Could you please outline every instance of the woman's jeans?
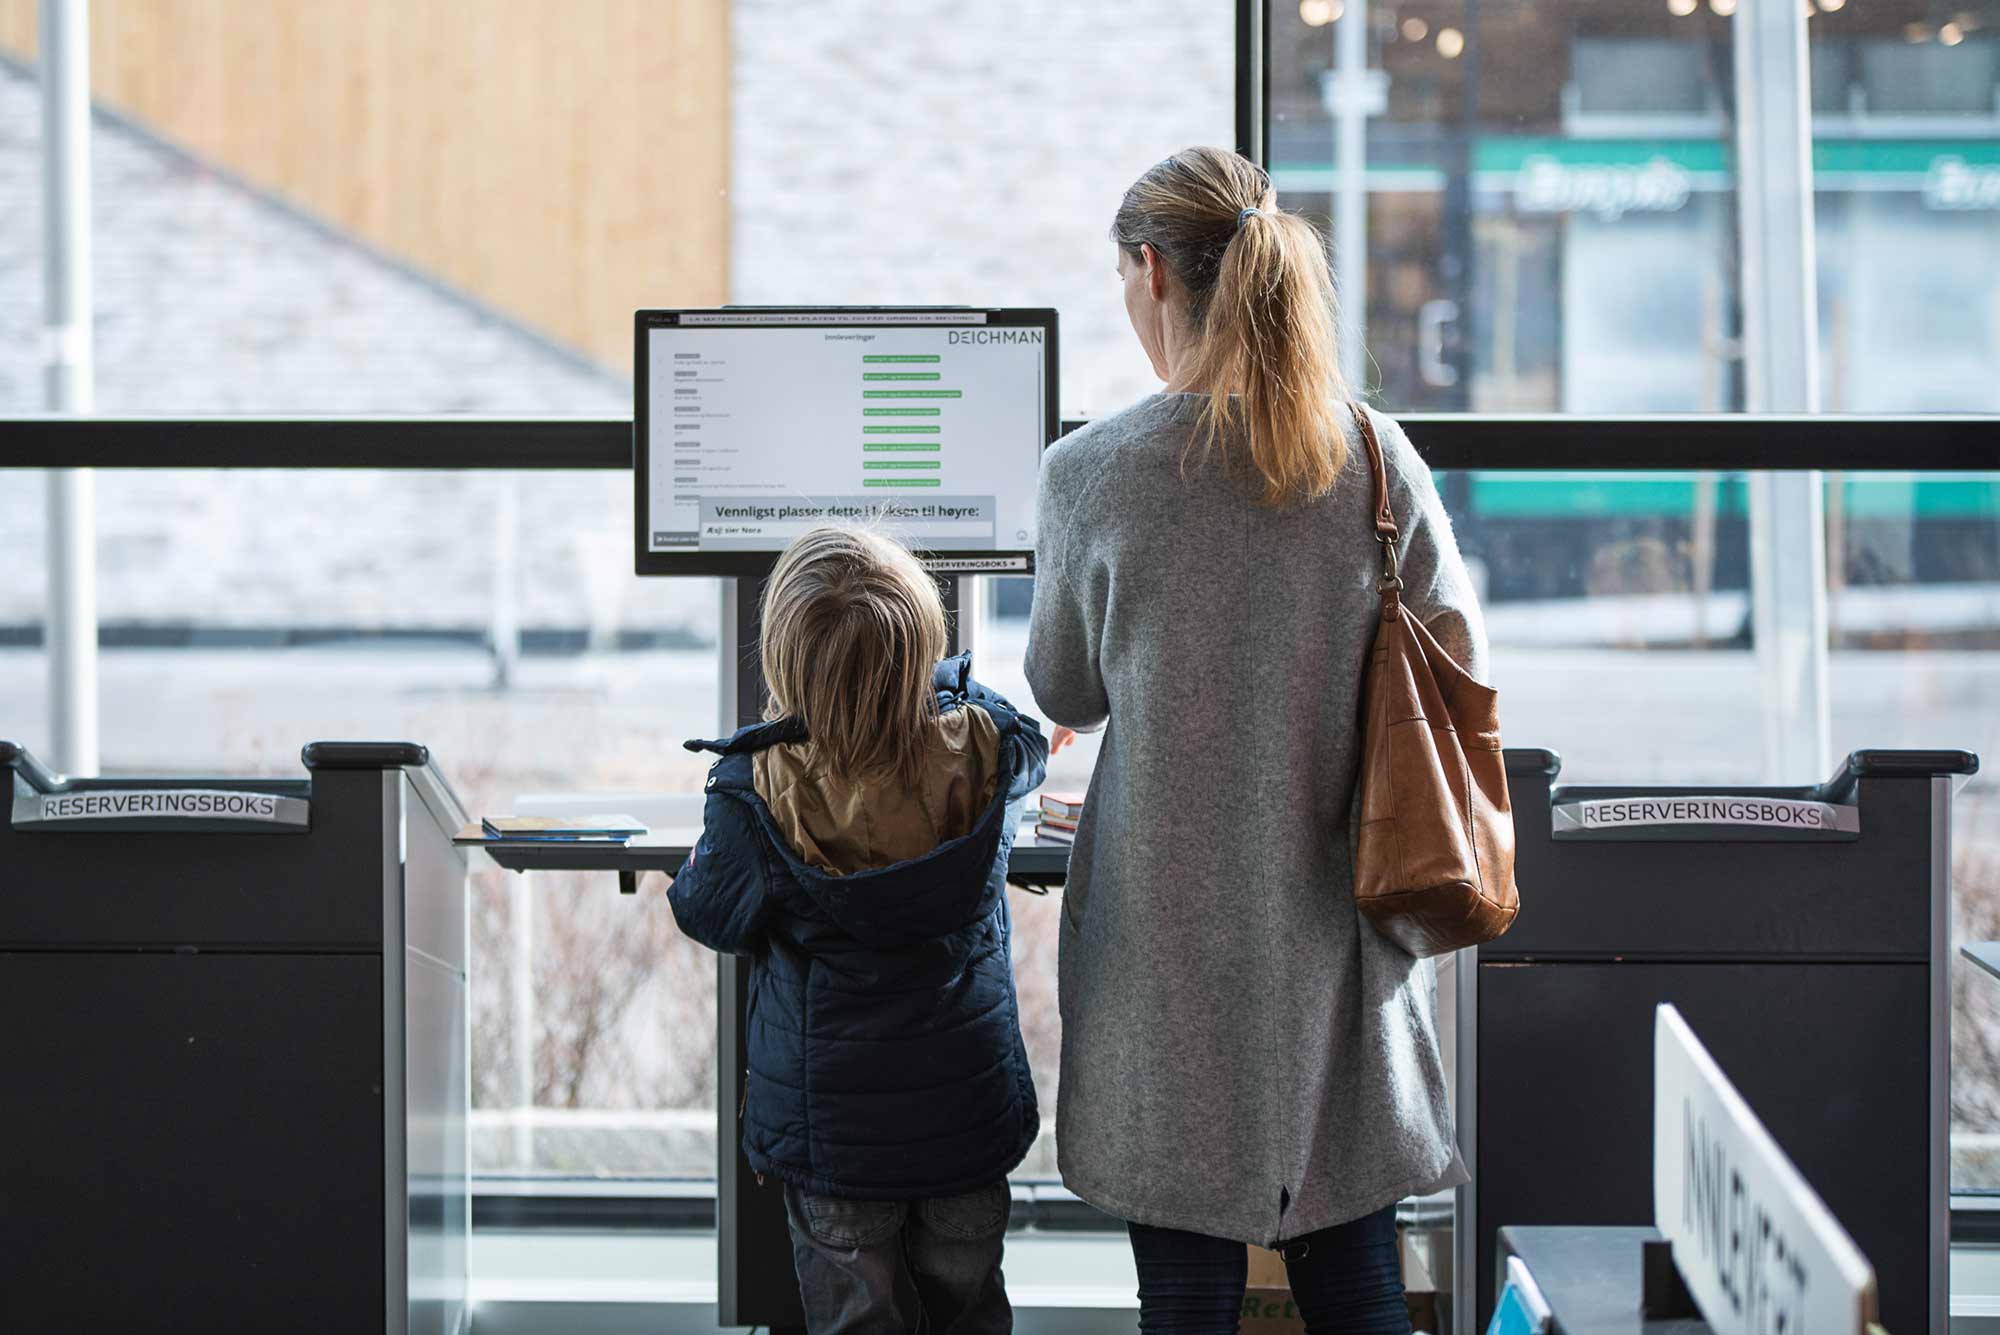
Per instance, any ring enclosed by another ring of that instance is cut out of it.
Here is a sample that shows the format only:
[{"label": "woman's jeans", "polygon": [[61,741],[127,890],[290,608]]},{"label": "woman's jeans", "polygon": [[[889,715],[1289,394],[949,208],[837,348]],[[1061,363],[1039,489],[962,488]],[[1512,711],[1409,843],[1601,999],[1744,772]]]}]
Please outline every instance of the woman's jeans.
[{"label": "woman's jeans", "polygon": [[786,1185],[785,1203],[807,1326],[812,1335],[903,1335],[918,1330],[920,1312],[931,1335],[1003,1335],[1012,1330],[1012,1315],[1000,1268],[1012,1196],[1006,1181],[957,1196],[909,1201],[862,1201],[816,1196]]},{"label": "woman's jeans", "polygon": [[[1308,1335],[1407,1335],[1410,1331],[1395,1235],[1394,1205],[1363,1218],[1286,1241],[1277,1249],[1284,1255],[1293,1296]],[[1128,1225],[1138,1273],[1141,1331],[1235,1335],[1246,1295],[1247,1255],[1244,1244],[1193,1233],[1132,1223]]]}]

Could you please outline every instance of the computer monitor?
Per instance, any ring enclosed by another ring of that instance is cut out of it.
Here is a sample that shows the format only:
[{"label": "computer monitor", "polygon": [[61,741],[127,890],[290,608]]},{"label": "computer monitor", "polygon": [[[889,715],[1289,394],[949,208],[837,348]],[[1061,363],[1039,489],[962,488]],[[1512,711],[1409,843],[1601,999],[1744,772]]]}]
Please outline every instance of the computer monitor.
[{"label": "computer monitor", "polygon": [[1024,572],[1031,568],[1040,455],[1058,434],[1056,313],[1047,309],[870,308],[723,308],[699,310],[641,310],[636,313],[634,456],[637,572],[642,575],[747,575],[763,573],[792,538],[821,523],[848,521],[880,523],[943,572]]}]

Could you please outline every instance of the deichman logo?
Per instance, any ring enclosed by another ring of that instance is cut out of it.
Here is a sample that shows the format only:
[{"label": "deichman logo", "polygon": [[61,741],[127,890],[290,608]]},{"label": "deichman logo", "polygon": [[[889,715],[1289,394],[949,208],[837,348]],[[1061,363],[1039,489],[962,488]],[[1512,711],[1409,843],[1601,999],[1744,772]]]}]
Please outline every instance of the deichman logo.
[{"label": "deichman logo", "polygon": [[979,329],[962,331],[956,330],[948,332],[948,343],[953,345],[966,344],[1042,344],[1044,335],[1040,329]]}]

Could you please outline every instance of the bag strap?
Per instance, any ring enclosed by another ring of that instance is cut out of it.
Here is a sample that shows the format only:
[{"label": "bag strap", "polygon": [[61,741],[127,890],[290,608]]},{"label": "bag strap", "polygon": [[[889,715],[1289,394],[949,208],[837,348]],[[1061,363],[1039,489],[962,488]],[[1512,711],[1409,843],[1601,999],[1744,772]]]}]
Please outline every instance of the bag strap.
[{"label": "bag strap", "polygon": [[1378,539],[1394,542],[1398,535],[1398,529],[1389,499],[1387,473],[1382,450],[1366,409],[1358,403],[1350,403],[1349,407],[1368,454],[1372,477],[1375,503],[1374,523]]},{"label": "bag strap", "polygon": [[1375,501],[1373,520],[1376,538],[1382,545],[1383,562],[1382,575],[1378,590],[1386,597],[1403,587],[1397,571],[1396,545],[1399,530],[1389,498],[1388,478],[1383,452],[1366,409],[1357,402],[1350,402],[1349,409],[1358,429],[1368,455]]}]

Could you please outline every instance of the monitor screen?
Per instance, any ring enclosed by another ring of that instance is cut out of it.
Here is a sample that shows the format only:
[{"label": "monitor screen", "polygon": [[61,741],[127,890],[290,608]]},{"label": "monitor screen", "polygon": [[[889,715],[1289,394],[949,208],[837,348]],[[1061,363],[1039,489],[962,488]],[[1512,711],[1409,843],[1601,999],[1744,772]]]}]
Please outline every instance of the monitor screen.
[{"label": "monitor screen", "polygon": [[1041,454],[1057,433],[1057,318],[1051,309],[724,309],[637,312],[635,443],[637,569],[639,574],[755,574],[799,534],[828,521],[878,523],[945,570],[1029,570],[1035,534],[1035,501]]}]

